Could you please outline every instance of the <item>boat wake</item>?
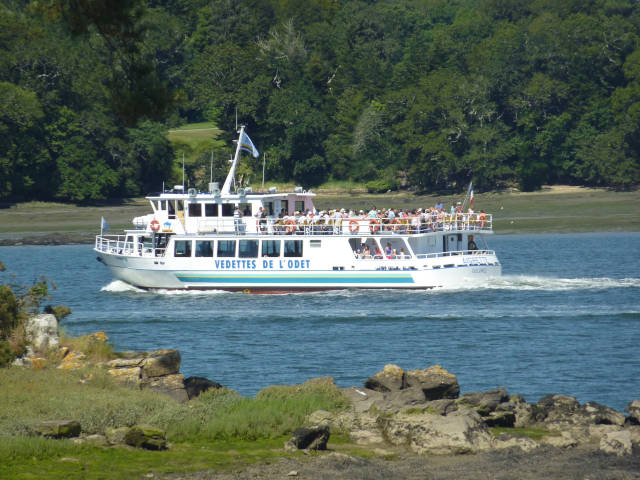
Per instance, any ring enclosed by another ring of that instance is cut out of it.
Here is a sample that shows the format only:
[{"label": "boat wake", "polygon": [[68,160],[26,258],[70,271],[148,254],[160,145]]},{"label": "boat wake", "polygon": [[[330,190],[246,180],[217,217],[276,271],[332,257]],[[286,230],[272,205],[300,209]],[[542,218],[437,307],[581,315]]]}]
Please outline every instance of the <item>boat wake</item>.
[{"label": "boat wake", "polygon": [[501,277],[488,280],[485,284],[478,287],[494,290],[508,290],[553,291],[594,290],[625,288],[640,288],[640,278],[611,278],[607,277],[595,278],[559,278],[536,276],[524,276],[506,275]]},{"label": "boat wake", "polygon": [[144,290],[140,289],[125,282],[119,280],[115,280],[107,285],[101,288],[101,291],[106,292],[118,293],[129,292],[144,292]]}]

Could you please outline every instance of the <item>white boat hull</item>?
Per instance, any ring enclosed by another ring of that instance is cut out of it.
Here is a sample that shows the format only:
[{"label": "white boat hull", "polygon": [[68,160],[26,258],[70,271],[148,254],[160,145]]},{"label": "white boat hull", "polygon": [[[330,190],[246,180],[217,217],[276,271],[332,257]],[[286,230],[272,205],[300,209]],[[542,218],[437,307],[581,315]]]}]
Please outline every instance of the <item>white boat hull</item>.
[{"label": "white boat hull", "polygon": [[[461,255],[447,259],[448,264],[435,267],[434,263],[410,261],[390,261],[388,266],[367,269],[356,265],[347,270],[288,269],[284,260],[285,268],[259,269],[261,259],[222,262],[222,268],[205,269],[189,266],[189,262],[181,262],[177,259],[165,259],[150,257],[129,257],[99,252],[99,259],[108,266],[115,278],[139,288],[152,289],[219,290],[261,292],[311,291],[354,288],[403,289],[460,288],[484,283],[501,275],[501,267],[494,255]],[[297,259],[304,266],[312,266],[311,260]]]}]

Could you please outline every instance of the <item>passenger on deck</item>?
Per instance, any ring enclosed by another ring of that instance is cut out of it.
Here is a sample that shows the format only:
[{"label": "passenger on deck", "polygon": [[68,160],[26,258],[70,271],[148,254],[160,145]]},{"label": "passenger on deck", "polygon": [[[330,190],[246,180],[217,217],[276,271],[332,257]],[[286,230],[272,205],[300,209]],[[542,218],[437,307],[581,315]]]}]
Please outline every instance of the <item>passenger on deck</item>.
[{"label": "passenger on deck", "polygon": [[474,251],[478,249],[476,243],[475,243],[473,235],[469,235],[468,238],[468,250],[470,251]]},{"label": "passenger on deck", "polygon": [[390,259],[394,256],[394,252],[392,246],[390,242],[387,242],[386,246],[385,247],[385,254],[388,259]]},{"label": "passenger on deck", "polygon": [[410,257],[406,254],[405,249],[401,247],[399,251],[398,256],[401,259],[406,259]]}]

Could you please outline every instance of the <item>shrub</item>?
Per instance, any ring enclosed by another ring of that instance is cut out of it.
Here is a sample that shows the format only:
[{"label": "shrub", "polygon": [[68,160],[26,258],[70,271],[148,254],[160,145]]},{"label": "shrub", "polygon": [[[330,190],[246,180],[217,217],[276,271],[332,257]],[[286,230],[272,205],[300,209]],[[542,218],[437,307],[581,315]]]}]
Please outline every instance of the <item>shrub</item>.
[{"label": "shrub", "polygon": [[0,341],[0,368],[8,366],[12,363],[15,357],[14,356],[9,345],[6,341]]},{"label": "shrub", "polygon": [[365,186],[366,186],[368,193],[384,193],[390,190],[395,190],[398,188],[397,183],[393,180],[381,179],[377,179],[379,180],[375,180],[367,182]]},{"label": "shrub", "polygon": [[0,288],[0,339],[6,339],[14,328],[16,328],[19,322],[19,303],[12,289],[6,285],[2,285]]}]

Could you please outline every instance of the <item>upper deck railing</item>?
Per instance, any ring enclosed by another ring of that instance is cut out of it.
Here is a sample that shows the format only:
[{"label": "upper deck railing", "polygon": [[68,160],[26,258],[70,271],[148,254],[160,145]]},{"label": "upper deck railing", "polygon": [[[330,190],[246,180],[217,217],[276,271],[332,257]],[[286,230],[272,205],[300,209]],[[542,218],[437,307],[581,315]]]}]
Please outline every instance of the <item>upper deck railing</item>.
[{"label": "upper deck railing", "polygon": [[441,231],[465,231],[492,232],[492,215],[483,213],[479,214],[459,213],[451,215],[442,215],[435,217],[425,217],[417,216],[406,218],[352,218],[328,219],[317,216],[310,219],[306,217],[295,218],[287,217],[281,219],[269,217],[262,219],[251,217],[232,218],[228,217],[200,220],[197,224],[197,233],[202,234],[210,233],[225,234],[255,234],[322,235],[333,235],[366,236],[376,234],[396,234],[413,235]]}]

